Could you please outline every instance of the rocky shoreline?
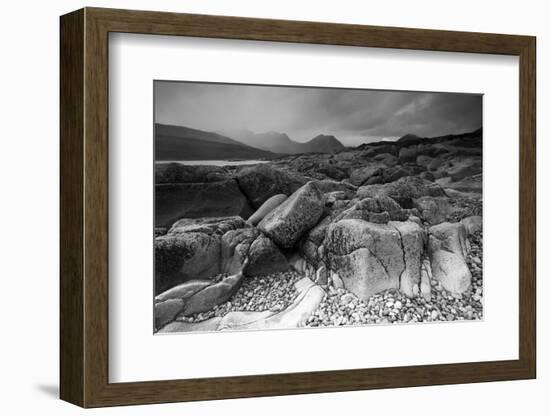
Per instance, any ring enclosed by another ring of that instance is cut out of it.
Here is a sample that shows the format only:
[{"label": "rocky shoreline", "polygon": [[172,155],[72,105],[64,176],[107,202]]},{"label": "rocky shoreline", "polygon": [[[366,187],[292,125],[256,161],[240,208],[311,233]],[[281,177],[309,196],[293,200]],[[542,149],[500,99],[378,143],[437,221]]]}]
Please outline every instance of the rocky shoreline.
[{"label": "rocky shoreline", "polygon": [[483,319],[482,250],[481,130],[466,135],[365,145],[331,154],[306,154],[289,156],[258,165],[225,167],[166,164],[157,167],[156,177],[155,280],[155,331],[172,332],[310,327],[466,320]]}]

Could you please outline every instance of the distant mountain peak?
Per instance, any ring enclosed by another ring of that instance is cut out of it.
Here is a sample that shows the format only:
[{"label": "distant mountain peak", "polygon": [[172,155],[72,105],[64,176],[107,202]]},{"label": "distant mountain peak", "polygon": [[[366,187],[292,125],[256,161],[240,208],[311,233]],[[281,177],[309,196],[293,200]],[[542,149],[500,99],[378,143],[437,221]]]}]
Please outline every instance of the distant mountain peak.
[{"label": "distant mountain peak", "polygon": [[420,139],[421,137],[414,134],[412,134],[408,133],[410,134],[406,134],[398,139],[397,142],[404,143],[411,141],[414,141]]}]

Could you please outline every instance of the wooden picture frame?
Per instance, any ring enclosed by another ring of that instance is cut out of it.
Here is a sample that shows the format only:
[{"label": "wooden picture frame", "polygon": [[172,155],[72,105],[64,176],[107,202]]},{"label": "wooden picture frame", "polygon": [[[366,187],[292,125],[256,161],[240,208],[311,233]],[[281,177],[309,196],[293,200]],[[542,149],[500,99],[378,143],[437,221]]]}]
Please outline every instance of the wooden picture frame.
[{"label": "wooden picture frame", "polygon": [[[536,191],[535,164],[536,92],[535,37],[524,36],[413,29],[245,18],[92,8],[86,8],[62,16],[60,20],[60,64],[61,70],[60,113],[61,166],[60,327],[60,395],[62,399],[83,407],[92,407],[294,394],[349,391],[355,390],[511,380],[536,378],[536,235]],[[298,373],[126,383],[109,383],[108,374],[108,111],[108,35],[112,32],[356,46],[507,55],[518,56],[520,69],[519,92],[520,217],[519,318],[519,359],[515,360]]]}]

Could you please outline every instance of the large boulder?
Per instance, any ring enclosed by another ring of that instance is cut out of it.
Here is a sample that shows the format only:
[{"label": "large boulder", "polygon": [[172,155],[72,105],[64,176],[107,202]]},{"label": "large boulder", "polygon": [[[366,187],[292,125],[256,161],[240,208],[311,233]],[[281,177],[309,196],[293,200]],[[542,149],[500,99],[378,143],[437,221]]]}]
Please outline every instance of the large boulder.
[{"label": "large boulder", "polygon": [[250,246],[248,254],[248,260],[250,260],[242,272],[247,276],[259,276],[272,274],[286,271],[289,267],[289,265],[286,258],[272,241],[264,235],[259,235]]},{"label": "large boulder", "polygon": [[435,183],[413,176],[407,176],[401,178],[394,182],[383,184],[361,186],[356,193],[357,198],[391,197],[404,208],[414,208],[413,199],[419,198],[425,196],[446,196],[445,192],[442,187]]},{"label": "large boulder", "polygon": [[[365,184],[368,180],[370,184],[375,183],[382,183],[383,179],[382,178],[383,172],[386,167],[383,163],[378,162],[356,169],[351,172],[350,179],[351,184],[356,186],[360,186]],[[371,181],[376,178],[377,182]]]},{"label": "large boulder", "polygon": [[432,276],[441,283],[444,288],[453,293],[460,294],[466,291],[470,287],[471,281],[471,273],[468,267],[466,260],[468,249],[468,245],[466,237],[466,229],[462,223],[450,223],[446,222],[430,227],[429,232],[429,239],[428,250],[431,264]]},{"label": "large boulder", "polygon": [[400,162],[415,162],[418,154],[418,151],[417,146],[413,145],[414,146],[404,147],[400,149],[398,157]]},{"label": "large boulder", "polygon": [[271,212],[259,223],[258,228],[282,248],[291,248],[307,230],[311,229],[320,219],[324,210],[324,197],[317,187],[314,182],[310,182],[300,188],[285,201]]},{"label": "large boulder", "polygon": [[266,200],[275,195],[280,194],[290,195],[307,182],[309,179],[299,174],[293,174],[277,169],[271,167],[265,164],[261,164],[250,167],[244,168],[238,172],[236,178],[240,188],[244,193],[250,202],[253,208],[259,208]]},{"label": "large boulder", "polygon": [[155,189],[155,225],[158,227],[171,226],[173,222],[181,218],[216,217],[238,215],[244,218],[248,218],[252,211],[247,199],[243,194],[235,180],[225,180],[211,183],[194,183],[156,184]]},{"label": "large boulder", "polygon": [[270,212],[278,206],[287,199],[287,195],[283,194],[278,194],[273,196],[268,199],[255,211],[253,215],[248,218],[247,222],[252,225],[256,225]]},{"label": "large boulder", "polygon": [[422,257],[424,252],[424,248],[426,240],[426,235],[424,229],[416,223],[411,221],[399,222],[401,221],[393,221],[388,224],[396,229],[400,236],[402,249],[405,263],[405,267],[400,277],[399,289],[405,294],[410,297],[417,296],[420,290],[421,275]]},{"label": "large boulder", "polygon": [[183,165],[179,163],[157,163],[155,166],[155,184],[164,184],[168,183],[172,184],[179,183],[196,183],[217,182],[229,179],[228,174],[224,168],[219,166],[201,165],[195,166]]},{"label": "large boulder", "polygon": [[211,218],[183,219],[175,223],[166,235],[155,238],[155,295],[177,285],[193,279],[210,279],[221,272],[221,236],[230,231],[246,225],[240,217],[229,217],[227,218]]},{"label": "large boulder", "polygon": [[172,287],[191,279],[209,279],[220,272],[219,257],[220,259],[220,237],[215,235],[209,235],[201,233],[189,233],[176,236],[167,235],[155,238],[155,294],[160,293]]},{"label": "large boulder", "polygon": [[364,300],[375,294],[388,289],[398,289],[400,284],[400,278],[405,268],[405,264],[400,235],[396,228],[390,225],[376,224],[356,219],[338,221],[330,225],[327,231],[325,242],[325,249],[330,270],[338,275],[344,283],[345,288]]}]

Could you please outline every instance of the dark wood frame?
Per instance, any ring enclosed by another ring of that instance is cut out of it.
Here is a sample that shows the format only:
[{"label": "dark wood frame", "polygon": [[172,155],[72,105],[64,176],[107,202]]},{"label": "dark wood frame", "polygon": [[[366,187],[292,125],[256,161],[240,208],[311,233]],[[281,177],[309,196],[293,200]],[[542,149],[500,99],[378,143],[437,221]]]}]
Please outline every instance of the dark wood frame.
[{"label": "dark wood frame", "polygon": [[[527,379],[536,377],[536,278],[535,274],[536,190],[535,164],[536,88],[536,42],[534,37],[507,35],[335,24],[91,8],[85,8],[60,17],[60,58],[61,74],[60,107],[61,153],[60,332],[60,395],[63,400],[85,407],[91,407],[262,396],[345,391],[368,389]],[[116,32],[341,45],[511,55],[519,56],[520,74],[519,132],[520,176],[519,360],[281,374],[127,383],[108,383],[108,36],[109,32]]]}]

